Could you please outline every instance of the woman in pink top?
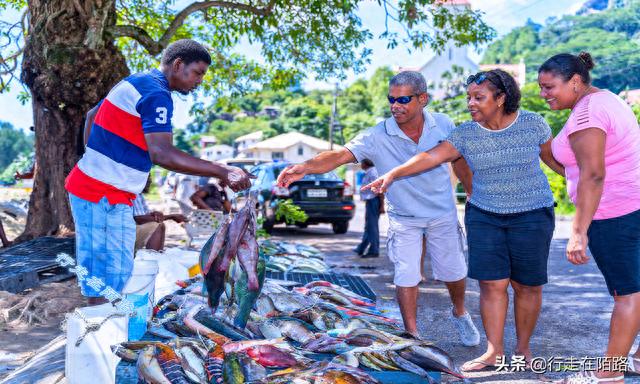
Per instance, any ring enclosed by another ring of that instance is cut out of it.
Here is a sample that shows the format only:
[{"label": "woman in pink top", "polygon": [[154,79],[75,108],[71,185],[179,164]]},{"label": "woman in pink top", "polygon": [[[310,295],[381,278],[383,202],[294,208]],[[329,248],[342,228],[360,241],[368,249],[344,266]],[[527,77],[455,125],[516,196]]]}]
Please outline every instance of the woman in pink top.
[{"label": "woman in pink top", "polygon": [[[542,96],[553,110],[571,109],[571,113],[564,127],[552,142],[552,151],[555,158],[564,165],[569,195],[577,208],[566,252],[569,261],[576,265],[588,262],[587,245],[605,279],[610,294],[614,297],[614,309],[611,317],[609,341],[606,356],[614,364],[610,370],[580,372],[564,379],[563,383],[624,383],[625,365],[619,363],[629,352],[640,329],[640,130],[635,116],[627,104],[618,96],[606,90],[599,89],[591,85],[589,71],[595,66],[591,57],[586,51],[579,55],[559,54],[549,59],[540,67],[538,79]],[[640,349],[629,358],[628,370],[640,371]]]}]

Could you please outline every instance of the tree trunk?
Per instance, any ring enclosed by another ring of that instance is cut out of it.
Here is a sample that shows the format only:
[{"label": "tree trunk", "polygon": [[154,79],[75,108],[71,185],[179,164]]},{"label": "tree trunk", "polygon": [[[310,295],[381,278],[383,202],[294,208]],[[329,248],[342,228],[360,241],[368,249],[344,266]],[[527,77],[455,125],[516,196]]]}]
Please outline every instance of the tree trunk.
[{"label": "tree trunk", "polygon": [[28,0],[30,22],[22,66],[22,79],[31,91],[34,119],[36,164],[33,191],[31,195],[25,232],[17,240],[22,241],[45,235],[65,235],[74,229],[67,194],[64,187],[65,179],[83,151],[82,136],[85,113],[98,103],[118,81],[129,73],[124,58],[114,45],[112,38],[104,33],[105,28],[116,23],[115,0]]}]

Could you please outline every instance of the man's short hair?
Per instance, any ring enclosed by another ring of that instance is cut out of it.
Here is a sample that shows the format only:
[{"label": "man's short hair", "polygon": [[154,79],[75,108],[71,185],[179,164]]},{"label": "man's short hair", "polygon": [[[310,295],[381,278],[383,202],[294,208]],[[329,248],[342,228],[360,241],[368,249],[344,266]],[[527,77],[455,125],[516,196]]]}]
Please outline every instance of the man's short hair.
[{"label": "man's short hair", "polygon": [[426,81],[424,77],[420,72],[414,71],[403,71],[392,77],[389,83],[389,87],[404,86],[411,86],[414,94],[418,95],[420,94],[427,93],[427,86]]},{"label": "man's short hair", "polygon": [[190,39],[181,39],[183,40],[178,40],[169,45],[163,52],[161,62],[164,65],[171,65],[178,57],[187,65],[192,63],[201,61],[210,65],[212,61],[210,54],[202,44]]}]

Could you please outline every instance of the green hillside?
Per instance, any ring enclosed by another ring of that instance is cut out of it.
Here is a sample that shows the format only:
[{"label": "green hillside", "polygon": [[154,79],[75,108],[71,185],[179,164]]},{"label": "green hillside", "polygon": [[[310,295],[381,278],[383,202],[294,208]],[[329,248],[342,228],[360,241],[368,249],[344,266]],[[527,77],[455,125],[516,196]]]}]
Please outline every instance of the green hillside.
[{"label": "green hillside", "polygon": [[556,20],[550,20],[543,26],[530,22],[524,26],[515,29],[489,46],[481,63],[517,63],[523,57],[527,66],[527,76],[529,81],[534,80],[537,74],[537,67],[554,54],[565,52],[576,53],[582,50],[590,52],[594,57],[596,64],[593,74],[595,85],[617,92],[627,88],[631,89],[640,88],[640,0],[627,1],[626,6],[586,15],[566,16]]}]

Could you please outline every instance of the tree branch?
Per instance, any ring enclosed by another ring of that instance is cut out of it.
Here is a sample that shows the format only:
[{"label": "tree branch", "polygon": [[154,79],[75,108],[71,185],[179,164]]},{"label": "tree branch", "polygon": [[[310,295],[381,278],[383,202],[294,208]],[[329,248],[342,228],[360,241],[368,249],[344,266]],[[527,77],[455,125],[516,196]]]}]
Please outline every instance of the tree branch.
[{"label": "tree branch", "polygon": [[182,25],[188,16],[195,12],[215,7],[220,8],[232,9],[246,11],[255,15],[264,17],[269,15],[272,11],[275,4],[275,0],[270,0],[268,4],[264,8],[257,7],[247,4],[230,2],[228,1],[205,1],[193,3],[188,6],[178,13],[171,23],[169,27],[162,36],[159,42],[163,48],[167,46],[169,41],[172,37]]},{"label": "tree branch", "polygon": [[117,26],[110,28],[109,31],[115,38],[122,37],[129,37],[135,39],[139,43],[152,55],[156,55],[160,53],[164,47],[160,43],[155,41],[145,30],[137,26],[129,25],[117,25]]},{"label": "tree branch", "polygon": [[160,39],[157,43],[144,29],[137,26],[129,25],[117,25],[109,30],[115,37],[129,37],[134,39],[140,43],[151,55],[155,55],[161,52],[169,43],[171,39],[189,16],[193,13],[215,7],[245,11],[257,16],[265,17],[271,14],[275,5],[275,0],[269,0],[269,3],[263,7],[258,7],[248,4],[238,3],[227,1],[206,1],[196,2],[191,4],[178,13]]},{"label": "tree branch", "polygon": [[10,61],[15,59],[24,52],[24,48],[20,48],[18,51],[5,58],[3,58],[0,54],[0,65],[3,65]]}]

